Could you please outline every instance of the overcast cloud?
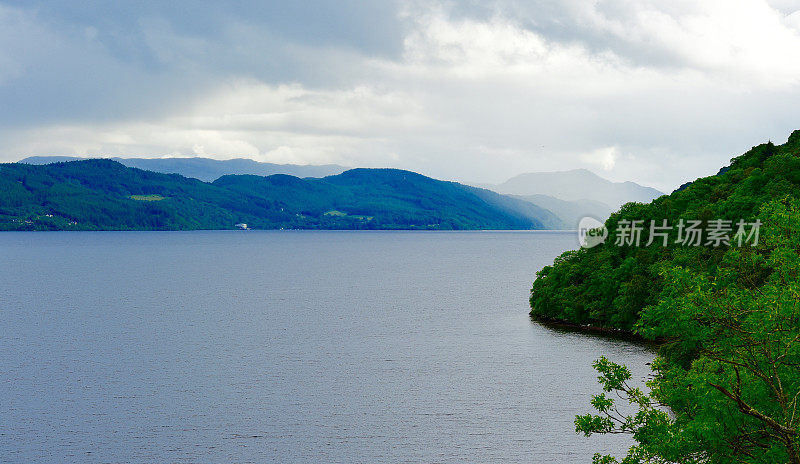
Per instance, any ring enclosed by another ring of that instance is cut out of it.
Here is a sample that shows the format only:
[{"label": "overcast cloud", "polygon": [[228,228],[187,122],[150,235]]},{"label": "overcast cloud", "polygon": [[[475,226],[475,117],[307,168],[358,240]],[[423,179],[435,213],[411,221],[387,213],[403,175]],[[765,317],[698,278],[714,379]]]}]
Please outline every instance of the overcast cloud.
[{"label": "overcast cloud", "polygon": [[195,1],[79,2],[0,1],[0,161],[14,161],[29,155],[246,157],[269,162],[406,168],[439,178],[496,183],[521,172],[588,168],[612,180],[631,180],[667,191],[686,181],[715,172],[733,156],[769,139],[781,143],[800,123],[800,1],[732,0],[583,0],[464,2],[388,2],[320,0],[305,2],[218,1],[201,6]]}]

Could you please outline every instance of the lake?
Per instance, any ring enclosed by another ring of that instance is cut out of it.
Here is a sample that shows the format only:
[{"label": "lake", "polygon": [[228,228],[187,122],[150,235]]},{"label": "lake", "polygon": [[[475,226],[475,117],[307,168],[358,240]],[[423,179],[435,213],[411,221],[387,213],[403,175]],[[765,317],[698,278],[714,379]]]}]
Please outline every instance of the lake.
[{"label": "lake", "polygon": [[518,462],[589,463],[594,451],[623,453],[631,443],[625,436],[583,438],[574,432],[574,414],[589,412],[590,395],[600,392],[591,362],[602,354],[630,366],[638,380],[646,375],[654,353],[644,345],[549,329],[529,320],[527,297],[535,272],[563,251],[577,246],[576,233],[544,232],[215,231],[211,232],[69,232],[0,234],[0,328],[0,459],[4,462],[170,462],[411,463]]}]

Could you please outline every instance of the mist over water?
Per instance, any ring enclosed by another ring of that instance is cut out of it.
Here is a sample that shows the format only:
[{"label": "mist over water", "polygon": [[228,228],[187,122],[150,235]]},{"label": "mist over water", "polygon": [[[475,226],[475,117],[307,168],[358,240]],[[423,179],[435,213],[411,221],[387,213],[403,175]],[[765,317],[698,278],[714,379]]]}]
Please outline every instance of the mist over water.
[{"label": "mist over water", "polygon": [[455,462],[590,462],[593,452],[623,452],[631,444],[625,436],[583,438],[574,433],[574,414],[588,412],[590,395],[600,391],[590,362],[602,355],[627,364],[641,380],[654,353],[646,347],[617,340],[549,330],[528,319],[527,297],[535,272],[564,250],[577,247],[575,233],[541,232],[472,232],[239,231],[233,232],[162,232],[0,233],[0,405],[0,462]]}]

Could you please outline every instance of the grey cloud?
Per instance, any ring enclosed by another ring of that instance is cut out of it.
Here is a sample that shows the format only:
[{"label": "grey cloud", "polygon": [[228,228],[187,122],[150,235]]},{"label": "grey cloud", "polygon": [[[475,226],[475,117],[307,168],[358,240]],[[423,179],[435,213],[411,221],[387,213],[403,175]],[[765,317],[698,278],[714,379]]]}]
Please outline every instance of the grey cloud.
[{"label": "grey cloud", "polygon": [[328,45],[340,46],[362,51],[371,55],[390,55],[400,51],[401,37],[396,17],[396,1],[371,2],[355,0],[319,0],[304,2],[290,2],[278,0],[234,0],[215,2],[199,2],[188,0],[163,1],[159,0],[120,1],[24,0],[6,0],[7,5],[36,11],[38,16],[51,23],[77,27],[92,27],[98,30],[98,38],[109,46],[115,53],[129,57],[146,56],[148,51],[143,47],[139,21],[149,18],[160,18],[170,23],[178,35],[222,39],[229,22],[245,22],[265,29],[287,41],[315,46]]},{"label": "grey cloud", "polygon": [[0,4],[0,82],[0,105],[14,110],[0,116],[2,124],[23,126],[65,120],[92,121],[161,115],[186,105],[222,79],[232,76],[247,76],[273,82],[300,81],[322,86],[335,84],[339,78],[335,72],[320,73],[321,66],[331,71],[347,64],[348,55],[394,57],[400,50],[402,38],[392,3],[324,0],[315,2],[210,2],[200,7],[193,1],[94,2],[54,1],[43,2],[11,1]]},{"label": "grey cloud", "polygon": [[[798,38],[789,28],[772,37],[757,30],[744,37],[744,56],[726,52],[741,45],[720,34],[723,53],[716,54],[715,43],[694,43],[696,31],[681,21],[697,7],[694,2],[562,1],[367,2],[326,0],[314,2],[219,2],[198,7],[196,2],[8,2],[0,5],[0,105],[11,110],[0,114],[0,147],[6,160],[45,154],[103,154],[147,156],[204,154],[213,157],[252,156],[265,161],[401,167],[444,178],[497,182],[521,172],[590,167],[615,180],[634,180],[666,190],[698,175],[711,174],[733,156],[766,139],[781,141],[797,126],[799,59],[793,59]],[[745,3],[762,14],[761,24],[772,24],[772,13],[756,0]],[[709,9],[697,17],[711,28],[717,19]],[[782,1],[782,15],[793,7]]]}]

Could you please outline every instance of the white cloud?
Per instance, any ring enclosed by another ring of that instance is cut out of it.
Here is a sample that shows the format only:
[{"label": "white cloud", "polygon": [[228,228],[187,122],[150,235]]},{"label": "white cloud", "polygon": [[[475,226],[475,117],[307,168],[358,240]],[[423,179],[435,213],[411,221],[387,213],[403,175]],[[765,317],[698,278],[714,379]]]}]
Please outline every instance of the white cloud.
[{"label": "white cloud", "polygon": [[598,149],[586,154],[582,155],[581,159],[587,163],[601,167],[605,171],[611,171],[615,166],[620,153],[617,147],[612,146]]},{"label": "white cloud", "polygon": [[64,153],[85,156],[155,156],[165,152],[188,156],[198,156],[218,158],[243,157],[278,163],[315,164],[334,162],[355,165],[379,165],[396,160],[397,155],[386,147],[386,137],[404,130],[421,130],[430,123],[412,100],[400,94],[362,87],[340,91],[309,90],[299,85],[270,85],[250,80],[238,80],[224,85],[216,92],[203,98],[184,113],[151,121],[128,121],[89,125],[58,125],[17,132],[15,150],[21,154]]},{"label": "white cloud", "polygon": [[[748,88],[754,85],[774,87],[796,86],[800,80],[800,34],[785,15],[762,0],[749,0],[659,1],[618,0],[606,2],[582,2],[577,12],[599,31],[614,35],[626,41],[643,44],[653,51],[672,55],[680,66],[711,74],[718,78],[727,76],[729,80]],[[602,7],[610,11],[626,13],[611,16]]]}]

